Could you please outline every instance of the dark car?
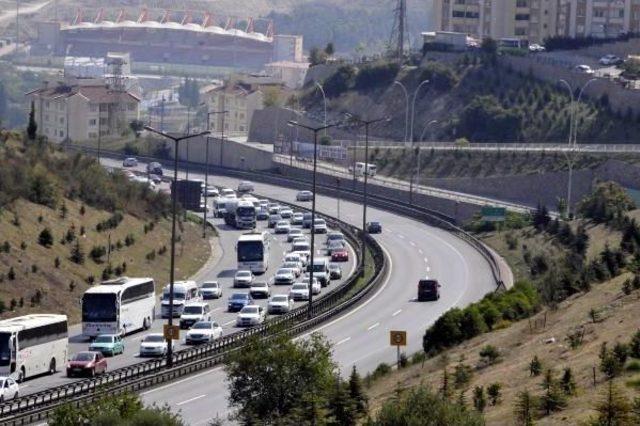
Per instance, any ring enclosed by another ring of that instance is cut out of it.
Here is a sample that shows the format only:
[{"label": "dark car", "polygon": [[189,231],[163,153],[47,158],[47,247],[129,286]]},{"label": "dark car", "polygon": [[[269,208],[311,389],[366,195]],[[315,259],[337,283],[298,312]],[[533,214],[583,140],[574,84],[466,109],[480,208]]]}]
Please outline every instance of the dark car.
[{"label": "dark car", "polygon": [[236,312],[241,310],[245,306],[254,304],[251,296],[247,293],[234,293],[229,297],[228,302],[228,311],[232,312]]},{"label": "dark car", "polygon": [[96,375],[105,373],[107,369],[107,361],[102,353],[93,351],[82,351],[73,355],[69,361],[66,368],[67,376],[72,377],[82,375],[87,375],[92,377]]},{"label": "dark car", "polygon": [[312,213],[308,212],[304,212],[303,215],[302,227],[305,228],[311,228],[311,225]]},{"label": "dark car", "polygon": [[440,285],[437,280],[424,279],[419,281],[418,286],[418,301],[434,301],[440,298]]},{"label": "dark car", "polygon": [[332,252],[331,257],[331,261],[334,262],[344,262],[348,261],[349,257],[349,256],[348,252],[346,248],[342,248]]},{"label": "dark car", "polygon": [[156,162],[152,162],[147,165],[147,172],[150,174],[154,174],[159,176],[163,176],[163,171],[162,166],[160,163]]},{"label": "dark car", "polygon": [[367,232],[371,234],[377,234],[382,232],[382,227],[380,222],[368,222],[366,226]]}]

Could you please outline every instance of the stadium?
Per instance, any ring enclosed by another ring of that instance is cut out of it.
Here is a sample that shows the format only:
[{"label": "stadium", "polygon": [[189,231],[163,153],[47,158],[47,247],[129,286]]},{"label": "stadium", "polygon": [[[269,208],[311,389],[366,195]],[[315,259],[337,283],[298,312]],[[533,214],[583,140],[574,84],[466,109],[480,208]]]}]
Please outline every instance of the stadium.
[{"label": "stadium", "polygon": [[[145,9],[135,20],[126,19],[122,10],[114,20],[104,19],[105,14],[101,9],[93,19],[84,19],[80,11],[72,22],[40,22],[37,27],[38,31],[37,39],[31,46],[31,55],[103,57],[110,51],[129,52],[134,62],[183,64],[259,70],[267,63],[284,60],[298,62],[302,60],[302,36],[275,35],[272,21],[248,19],[241,21],[234,17],[228,17],[222,25],[207,12],[199,12],[195,20],[192,12],[165,12],[156,20],[148,18],[153,14]],[[263,27],[263,31],[255,31],[258,26]]]}]

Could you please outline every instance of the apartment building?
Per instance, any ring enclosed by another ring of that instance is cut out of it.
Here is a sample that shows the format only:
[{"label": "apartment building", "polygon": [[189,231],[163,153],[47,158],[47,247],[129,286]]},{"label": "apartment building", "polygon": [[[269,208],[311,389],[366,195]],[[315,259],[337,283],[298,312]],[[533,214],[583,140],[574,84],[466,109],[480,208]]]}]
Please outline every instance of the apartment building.
[{"label": "apartment building", "polygon": [[206,102],[210,111],[228,111],[224,116],[221,114],[211,114],[209,123],[212,134],[220,132],[224,122],[224,130],[227,135],[243,135],[248,133],[249,127],[254,111],[263,108],[263,94],[261,90],[252,88],[251,86],[236,82],[230,82],[221,87],[214,88],[205,95]]},{"label": "apartment building", "polygon": [[75,79],[52,84],[48,82],[44,82],[42,87],[26,94],[34,103],[35,116],[39,135],[45,136],[51,141],[60,143],[66,141],[81,141],[96,140],[102,137],[117,137],[128,128],[130,122],[139,118],[139,108],[140,98],[128,91],[114,91],[101,79]]},{"label": "apartment building", "polygon": [[518,38],[534,43],[540,43],[547,37],[558,35],[576,37],[616,37],[621,34],[631,32],[640,32],[640,0],[434,0],[435,30],[461,32],[480,39],[490,37],[495,39],[508,38]]}]

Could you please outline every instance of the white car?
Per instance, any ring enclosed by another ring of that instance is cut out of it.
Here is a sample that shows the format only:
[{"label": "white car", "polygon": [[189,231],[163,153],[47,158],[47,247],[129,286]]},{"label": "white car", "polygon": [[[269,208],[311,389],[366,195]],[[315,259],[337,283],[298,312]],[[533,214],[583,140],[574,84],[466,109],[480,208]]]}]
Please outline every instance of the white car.
[{"label": "white car", "polygon": [[302,283],[294,283],[290,290],[289,296],[295,301],[309,300],[309,289],[308,284]]},{"label": "white car", "polygon": [[267,305],[267,309],[269,314],[282,314],[290,312],[294,306],[294,300],[288,295],[278,294],[280,295],[275,295],[270,298]]},{"label": "white car", "polygon": [[310,250],[296,250],[298,251],[293,251],[288,254],[296,254],[300,256],[301,262],[303,266],[303,268],[307,266],[309,262],[310,256]]},{"label": "white car", "polygon": [[252,182],[246,181],[242,181],[244,182],[240,182],[238,186],[237,191],[242,193],[247,192],[253,192],[254,190],[254,186]]},{"label": "white car", "polygon": [[607,54],[599,59],[599,63],[602,65],[607,66],[622,64],[620,63],[624,62],[622,59],[615,55],[611,54]]},{"label": "white car", "polygon": [[220,194],[217,188],[213,186],[209,185],[205,190],[207,197],[219,197]]},{"label": "white car", "polygon": [[185,306],[182,313],[180,317],[179,324],[181,329],[188,329],[194,324],[200,321],[211,321],[211,313],[210,308],[208,303],[202,302],[197,302],[195,303],[190,303]]},{"label": "white car", "polygon": [[289,222],[288,221],[280,220],[282,221],[278,221],[275,227],[274,232],[277,234],[287,234],[291,230],[291,226]]},{"label": "white car", "polygon": [[334,240],[341,241],[345,241],[346,243],[346,240],[344,236],[345,235],[340,232],[332,232],[327,235],[327,245],[332,241],[336,241]]},{"label": "white car", "polygon": [[529,51],[535,53],[539,52],[543,52],[547,49],[545,47],[539,44],[534,43],[529,45]]},{"label": "white car", "polygon": [[284,207],[280,209],[280,212],[279,212],[282,218],[289,219],[293,216],[293,211],[292,209],[287,207]]},{"label": "white car", "polygon": [[328,230],[325,219],[315,219],[313,226],[313,232],[316,233],[327,233]]},{"label": "white car", "polygon": [[293,273],[296,278],[300,276],[303,272],[303,268],[300,262],[296,262],[290,261],[292,262],[284,262],[280,268],[284,268],[291,269]]},{"label": "white car", "polygon": [[252,298],[268,298],[270,295],[270,290],[269,286],[267,282],[254,282],[251,286],[249,292]]},{"label": "white car", "polygon": [[[313,295],[317,295],[321,293],[321,285],[320,283],[314,275],[312,289]],[[305,275],[299,282],[304,284],[308,286],[309,282],[309,275],[305,274]]]},{"label": "white car", "polygon": [[201,321],[194,324],[192,328],[188,331],[184,342],[188,345],[190,344],[209,343],[221,337],[223,333],[221,326],[216,321]]},{"label": "white car", "polygon": [[303,262],[302,255],[301,255],[297,253],[289,253],[285,255],[284,260],[285,263],[290,262],[294,262],[299,263],[301,267],[305,266]]},{"label": "white car", "polygon": [[247,305],[241,309],[241,310],[238,314],[236,322],[237,326],[243,327],[244,326],[251,326],[258,325],[264,323],[266,317],[266,313],[264,308],[258,305]]},{"label": "white car", "polygon": [[583,65],[578,65],[574,67],[574,71],[579,73],[586,74],[590,75],[595,73],[595,72],[590,66],[582,64]]},{"label": "white car", "polygon": [[219,298],[223,296],[222,286],[216,281],[212,281],[210,282],[204,282],[200,289],[200,293],[203,299]]},{"label": "white car", "polygon": [[279,268],[274,277],[274,285],[290,285],[294,282],[296,277],[293,269],[287,268]]},{"label": "white car", "polygon": [[[162,333],[153,333],[145,336],[142,340],[140,346],[139,354],[141,357],[158,356],[162,356],[166,355],[168,348],[167,342]],[[172,339],[171,343],[173,349],[175,346],[174,341]]]},{"label": "white car", "polygon": [[292,242],[296,237],[303,237],[304,235],[301,229],[297,228],[290,228],[290,229],[287,235],[287,240],[288,242]]},{"label": "white car", "polygon": [[123,160],[123,167],[136,167],[138,166],[138,162],[136,158],[132,157],[128,157]]},{"label": "white car", "polygon": [[0,403],[11,399],[17,399],[19,395],[19,385],[13,378],[7,377],[0,377]]},{"label": "white car", "polygon": [[291,218],[291,223],[294,225],[302,225],[304,217],[303,213],[299,212],[294,212]]},{"label": "white car", "polygon": [[248,270],[240,270],[235,273],[234,279],[234,287],[238,288],[239,287],[250,287],[254,280],[254,276],[252,272]]},{"label": "white car", "polygon": [[313,193],[312,192],[307,190],[302,190],[304,191],[299,191],[296,196],[296,201],[311,201],[313,197]]},{"label": "white car", "polygon": [[236,198],[236,192],[233,190],[229,188],[222,188],[220,191],[220,195],[224,198]]}]

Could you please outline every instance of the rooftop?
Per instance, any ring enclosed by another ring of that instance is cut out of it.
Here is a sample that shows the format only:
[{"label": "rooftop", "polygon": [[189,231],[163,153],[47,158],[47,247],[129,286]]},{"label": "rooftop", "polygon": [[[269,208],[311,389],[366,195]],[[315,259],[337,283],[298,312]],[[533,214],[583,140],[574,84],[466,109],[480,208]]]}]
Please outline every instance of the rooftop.
[{"label": "rooftop", "polygon": [[120,102],[123,95],[138,101],[141,100],[137,96],[130,92],[119,92],[111,89],[106,85],[68,85],[61,82],[56,85],[49,85],[29,92],[25,95],[35,95],[47,99],[69,98],[78,95],[82,96],[93,102],[100,103],[113,103]]}]

